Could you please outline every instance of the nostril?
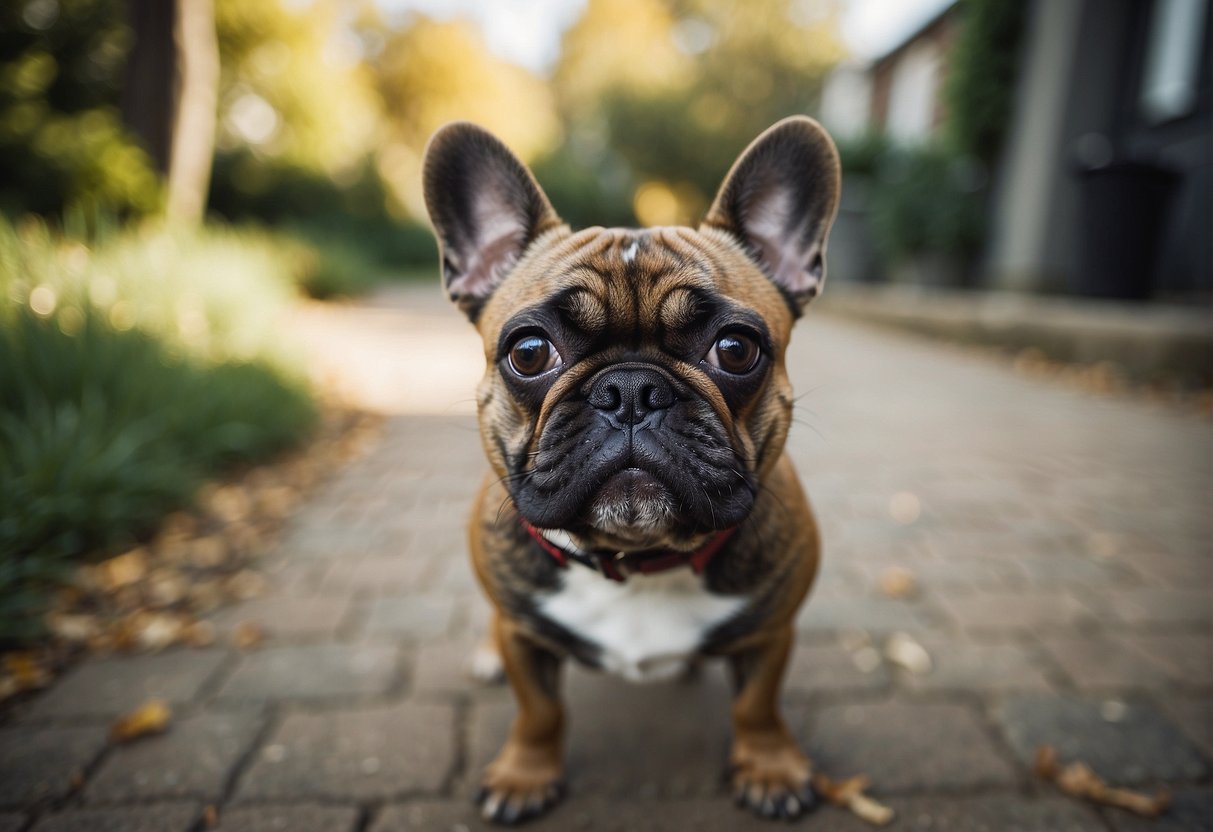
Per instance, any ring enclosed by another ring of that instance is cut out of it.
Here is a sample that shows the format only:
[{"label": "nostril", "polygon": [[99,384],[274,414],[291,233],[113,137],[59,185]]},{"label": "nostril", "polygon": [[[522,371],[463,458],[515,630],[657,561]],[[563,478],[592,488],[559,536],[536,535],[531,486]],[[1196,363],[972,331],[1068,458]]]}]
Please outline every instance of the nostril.
[{"label": "nostril", "polygon": [[604,410],[615,410],[619,408],[622,398],[619,388],[615,383],[608,382],[595,385],[589,397],[589,402],[594,408]]},{"label": "nostril", "polygon": [[666,409],[673,404],[673,398],[672,391],[665,385],[651,384],[644,387],[641,400],[647,409],[654,410]]},{"label": "nostril", "polygon": [[622,396],[618,386],[612,384],[608,386],[606,391],[604,407],[608,409],[616,409],[622,404]]}]

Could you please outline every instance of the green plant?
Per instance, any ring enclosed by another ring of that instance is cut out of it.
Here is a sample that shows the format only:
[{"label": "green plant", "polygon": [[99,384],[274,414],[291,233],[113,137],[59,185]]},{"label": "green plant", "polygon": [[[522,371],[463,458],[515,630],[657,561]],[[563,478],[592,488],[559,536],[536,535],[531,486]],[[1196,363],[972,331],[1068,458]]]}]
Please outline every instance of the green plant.
[{"label": "green plant", "polygon": [[877,173],[885,156],[889,151],[890,143],[883,133],[872,130],[854,138],[840,139],[837,143],[843,175],[871,177]]},{"label": "green plant", "polygon": [[947,115],[946,130],[953,147],[959,154],[974,157],[989,165],[995,163],[1010,118],[1018,75],[1019,52],[1028,5],[1018,0],[959,0],[958,9],[961,19],[960,33],[950,55],[945,98]]},{"label": "green plant", "polygon": [[199,484],[228,466],[260,460],[301,440],[310,430],[316,414],[306,382],[294,371],[273,319],[291,296],[289,262],[273,239],[251,232],[210,230],[189,234],[134,230],[92,243],[61,238],[39,223],[28,223],[19,230],[0,222],[0,507],[0,642],[26,638],[36,631],[40,598],[77,559],[132,544],[151,531],[165,512],[188,503]]},{"label": "green plant", "polygon": [[371,160],[364,160],[349,179],[338,182],[324,174],[294,164],[258,158],[248,151],[219,154],[216,158],[209,199],[210,211],[232,222],[252,222],[285,231],[319,249],[338,248],[334,256],[349,264],[352,254],[383,272],[438,264],[436,250],[429,228],[415,221],[398,219],[388,211],[389,198],[384,184]]},{"label": "green plant", "polygon": [[871,193],[871,222],[883,258],[889,263],[899,263],[912,256],[924,253],[944,253],[966,258],[972,256],[980,244],[984,230],[983,199],[984,175],[979,163],[957,157],[948,149],[936,145],[892,150],[884,157],[878,168],[878,185]]},{"label": "green plant", "polygon": [[117,213],[141,215],[156,211],[161,199],[161,184],[148,157],[121,123],[118,108],[123,71],[131,41],[124,5],[120,0],[72,0],[53,3],[16,2],[0,4],[0,212],[16,215],[26,212],[57,213],[75,206],[96,205]]}]

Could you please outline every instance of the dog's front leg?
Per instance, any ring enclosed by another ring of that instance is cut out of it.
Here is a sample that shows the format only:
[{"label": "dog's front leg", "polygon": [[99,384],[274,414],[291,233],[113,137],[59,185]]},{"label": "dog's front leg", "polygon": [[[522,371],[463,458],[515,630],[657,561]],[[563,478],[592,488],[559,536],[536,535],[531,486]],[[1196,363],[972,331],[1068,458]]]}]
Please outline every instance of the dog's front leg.
[{"label": "dog's front leg", "polygon": [[786,726],[779,712],[779,696],[782,679],[793,641],[792,629],[790,625],[763,636],[729,656],[736,690],[732,707],[733,743],[730,758],[734,794],[739,805],[747,806],[757,814],[770,818],[793,818],[809,810],[815,802],[810,782],[811,766]]},{"label": "dog's front leg", "polygon": [[517,624],[499,613],[493,623],[493,632],[518,709],[509,737],[501,751],[485,771],[479,798],[483,817],[489,820],[510,824],[542,813],[558,801],[563,791],[562,745],[564,716],[559,694],[560,658],[528,637]]}]

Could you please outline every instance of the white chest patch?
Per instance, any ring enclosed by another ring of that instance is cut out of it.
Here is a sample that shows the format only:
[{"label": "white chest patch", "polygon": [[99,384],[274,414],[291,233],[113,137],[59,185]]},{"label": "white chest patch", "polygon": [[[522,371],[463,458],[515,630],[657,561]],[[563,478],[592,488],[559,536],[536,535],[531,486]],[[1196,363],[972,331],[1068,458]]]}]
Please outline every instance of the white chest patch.
[{"label": "white chest patch", "polygon": [[563,575],[564,585],[540,602],[539,611],[577,636],[601,648],[603,668],[633,681],[655,681],[673,678],[681,673],[710,630],[735,615],[745,606],[746,598],[712,595],[707,592],[701,579],[687,568],[654,575],[631,575],[625,583],[613,582],[588,569],[573,564]]}]

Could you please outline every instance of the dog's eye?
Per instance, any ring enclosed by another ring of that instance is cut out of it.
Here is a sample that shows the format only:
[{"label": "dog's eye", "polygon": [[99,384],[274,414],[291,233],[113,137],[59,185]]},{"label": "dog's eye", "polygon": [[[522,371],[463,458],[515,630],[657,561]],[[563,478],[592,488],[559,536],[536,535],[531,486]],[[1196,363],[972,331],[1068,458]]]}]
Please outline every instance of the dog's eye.
[{"label": "dog's eye", "polygon": [[757,365],[761,352],[756,342],[747,336],[739,333],[727,333],[719,337],[705,357],[706,361],[711,365],[726,372],[737,375],[748,373]]},{"label": "dog's eye", "polygon": [[523,377],[535,376],[552,369],[562,363],[561,357],[549,340],[537,335],[526,335],[515,341],[509,352],[509,363],[514,372]]}]

